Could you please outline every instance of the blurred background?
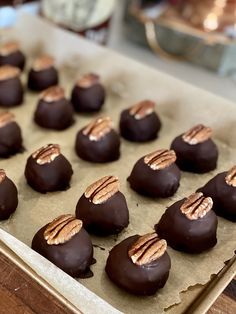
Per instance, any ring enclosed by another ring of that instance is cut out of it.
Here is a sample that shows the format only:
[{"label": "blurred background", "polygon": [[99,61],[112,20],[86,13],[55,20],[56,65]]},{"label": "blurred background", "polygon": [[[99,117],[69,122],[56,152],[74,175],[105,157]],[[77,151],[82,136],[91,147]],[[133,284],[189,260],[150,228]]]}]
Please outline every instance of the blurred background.
[{"label": "blurred background", "polygon": [[22,1],[18,0],[12,1],[0,0],[0,28],[13,27],[18,14],[23,11],[40,16],[61,27],[84,36],[100,44],[106,45],[110,48],[157,69],[195,85],[236,102],[236,0],[97,0],[60,0]]}]

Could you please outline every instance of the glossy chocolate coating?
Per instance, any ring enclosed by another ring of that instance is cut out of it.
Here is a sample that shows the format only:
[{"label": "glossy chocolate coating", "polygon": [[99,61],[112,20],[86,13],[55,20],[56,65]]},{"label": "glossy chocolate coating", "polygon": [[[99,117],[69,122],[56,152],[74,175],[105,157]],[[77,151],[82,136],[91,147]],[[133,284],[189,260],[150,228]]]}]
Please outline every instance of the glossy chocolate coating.
[{"label": "glossy chocolate coating", "polygon": [[160,238],[165,238],[169,246],[176,250],[185,252],[190,253],[200,253],[211,248],[216,245],[217,241],[216,234],[218,221],[216,216],[213,210],[211,210],[202,218],[194,220],[190,220],[186,215],[181,212],[180,208],[186,199],[184,199],[175,203],[166,209],[159,222],[155,225],[155,229],[158,234]]},{"label": "glossy chocolate coating", "polygon": [[15,122],[14,121],[2,127],[0,127],[0,157],[5,158],[6,158],[19,152],[22,151],[22,138],[20,126]]},{"label": "glossy chocolate coating", "polygon": [[41,91],[46,89],[51,86],[57,85],[59,81],[57,69],[55,67],[51,66],[51,67],[42,70],[36,71],[33,69],[32,68],[29,72],[28,79],[28,88],[32,90],[33,91]]},{"label": "glossy chocolate coating", "polygon": [[227,174],[227,172],[223,172],[223,173],[218,174],[208,182],[201,188],[198,189],[198,191],[203,193],[206,196],[210,196],[213,200],[213,209],[217,215],[221,216],[229,220],[236,222],[236,187],[231,186],[226,183],[225,178]]},{"label": "glossy chocolate coating", "polygon": [[104,103],[105,99],[105,90],[103,86],[99,83],[96,84],[91,86],[87,88],[83,88],[77,85],[75,85],[72,91],[71,97],[71,101],[74,107],[75,111],[80,112],[95,112],[99,111]]},{"label": "glossy chocolate coating", "polygon": [[83,228],[68,241],[62,244],[56,245],[48,245],[46,240],[44,238],[44,232],[47,226],[47,224],[37,232],[34,237],[32,241],[32,249],[39,253],[58,267],[73,277],[80,277],[84,275],[88,270],[93,261],[93,247],[90,238],[88,234]]},{"label": "glossy chocolate coating", "polygon": [[120,130],[121,136],[130,141],[137,142],[146,142],[157,138],[157,135],[161,127],[161,123],[159,118],[157,114],[154,112],[141,119],[137,119],[129,113],[130,109],[125,109],[127,110],[122,111],[120,119]]},{"label": "glossy chocolate coating", "polygon": [[0,53],[0,66],[5,65],[11,65],[16,67],[20,69],[21,70],[23,70],[25,65],[25,57],[23,53],[19,50],[17,51],[15,51],[7,55],[1,55]]},{"label": "glossy chocolate coating", "polygon": [[174,139],[171,145],[171,149],[175,151],[177,158],[176,164],[178,165],[181,170],[190,172],[199,173],[205,173],[215,169],[217,166],[218,154],[218,150],[216,144],[210,139],[203,142],[195,145],[191,145],[187,143],[182,139],[182,134]]},{"label": "glossy chocolate coating", "polygon": [[83,225],[85,229],[89,232],[99,235],[103,235],[116,234],[123,230],[124,228],[128,226],[129,220],[129,214],[126,201],[124,196],[121,192],[117,192],[110,198],[105,202],[101,204],[95,204],[87,198],[83,194],[79,200],[76,207],[76,217],[83,221]]},{"label": "glossy chocolate coating", "polygon": [[140,266],[133,263],[131,259],[128,255],[128,251],[130,247],[134,244],[139,237],[140,236],[136,235],[128,238],[124,240],[113,248],[110,252],[107,261],[105,270],[110,279],[119,287],[133,294],[140,295],[152,295],[156,293],[156,291],[164,286],[168,278],[171,265],[170,257],[166,251],[161,257],[154,261],[148,264]]},{"label": "glossy chocolate coating", "polygon": [[37,106],[34,116],[34,121],[40,126],[48,129],[63,130],[70,126],[73,122],[73,108],[71,104],[67,99],[64,98],[53,102],[48,102],[43,99],[40,99]]},{"label": "glossy chocolate coating", "polygon": [[151,169],[148,165],[144,163],[144,158],[140,158],[136,163],[133,168],[131,173],[127,180],[130,184],[131,188],[140,194],[143,195],[154,197],[166,198],[172,196],[177,190],[179,186],[180,177],[181,177],[180,171],[174,163],[164,169],[159,170],[155,170]]},{"label": "glossy chocolate coating", "polygon": [[0,106],[3,107],[12,107],[20,105],[23,101],[23,97],[24,93],[22,84],[18,76],[4,80],[0,80]]},{"label": "glossy chocolate coating", "polygon": [[67,159],[61,154],[49,163],[41,165],[37,163],[35,159],[31,156],[28,158],[25,170],[25,176],[28,183],[33,189],[39,192],[43,193],[55,191],[65,190],[70,187],[70,181],[73,171],[71,165]]},{"label": "glossy chocolate coating", "polygon": [[114,161],[119,159],[120,153],[120,140],[119,136],[113,129],[97,141],[91,141],[88,136],[83,134],[83,129],[77,133],[75,148],[78,156],[84,160],[93,162],[98,163],[102,163]]},{"label": "glossy chocolate coating", "polygon": [[5,177],[5,178],[0,184],[0,220],[5,220],[9,218],[12,213],[14,213],[17,207],[18,203],[18,194],[17,189],[14,183],[7,177]]}]

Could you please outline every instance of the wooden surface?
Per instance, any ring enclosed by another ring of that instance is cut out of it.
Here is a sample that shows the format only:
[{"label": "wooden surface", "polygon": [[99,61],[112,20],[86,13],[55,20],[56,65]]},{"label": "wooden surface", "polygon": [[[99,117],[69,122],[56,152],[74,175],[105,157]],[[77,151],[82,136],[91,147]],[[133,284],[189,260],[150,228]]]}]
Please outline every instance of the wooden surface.
[{"label": "wooden surface", "polygon": [[236,276],[229,285],[220,296],[216,301],[208,312],[208,314],[236,314]]},{"label": "wooden surface", "polygon": [[72,312],[67,309],[56,299],[52,296],[37,283],[19,268],[8,259],[0,253],[0,314],[30,314],[34,313],[43,314],[71,314]]},{"label": "wooden surface", "polygon": [[[30,314],[34,313],[41,314],[71,314],[72,312],[67,309],[56,299],[52,296],[37,283],[35,282],[26,274],[8,259],[4,256],[0,254],[0,314]],[[220,296],[212,307],[208,312],[208,314],[236,314],[236,277]]]}]

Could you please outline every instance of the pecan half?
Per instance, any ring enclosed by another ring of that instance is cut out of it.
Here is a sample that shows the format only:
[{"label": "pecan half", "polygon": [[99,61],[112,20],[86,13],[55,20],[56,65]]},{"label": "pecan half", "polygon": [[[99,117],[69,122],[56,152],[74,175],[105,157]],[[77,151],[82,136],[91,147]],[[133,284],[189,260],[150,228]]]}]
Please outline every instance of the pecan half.
[{"label": "pecan half", "polygon": [[0,55],[2,56],[6,56],[19,50],[19,43],[15,41],[10,41],[5,43],[0,46]]},{"label": "pecan half", "polygon": [[230,169],[227,174],[225,178],[226,183],[231,186],[236,187],[236,165]]},{"label": "pecan half", "polygon": [[117,177],[113,176],[105,176],[92,184],[87,188],[84,194],[86,198],[88,198],[90,202],[92,202],[95,204],[100,204],[105,202],[115,194],[119,191],[119,182]]},{"label": "pecan half", "polygon": [[131,116],[135,116],[133,117],[138,120],[142,119],[147,116],[154,112],[155,104],[155,103],[149,100],[145,100],[136,104],[130,108],[129,112]]},{"label": "pecan half", "polygon": [[196,144],[204,142],[209,139],[212,135],[212,129],[201,124],[198,124],[183,134],[182,138],[184,141],[185,142],[191,145],[196,145]]},{"label": "pecan half", "polygon": [[35,59],[33,65],[33,70],[35,71],[39,71],[47,69],[53,66],[54,64],[54,58],[48,55],[45,55],[41,56]]},{"label": "pecan half", "polygon": [[64,98],[65,96],[64,89],[62,87],[58,86],[52,86],[47,89],[40,94],[40,99],[42,99],[47,102],[55,102],[60,100]]},{"label": "pecan half", "polygon": [[0,81],[5,80],[6,80],[17,77],[20,75],[20,70],[16,67],[9,65],[4,65],[0,67]]},{"label": "pecan half", "polygon": [[133,263],[140,266],[148,264],[156,260],[162,256],[165,252],[167,248],[167,244],[165,240],[163,239],[159,239],[157,234],[155,233],[150,233],[139,237],[137,241],[132,245],[128,252],[128,254],[131,259]]},{"label": "pecan half", "polygon": [[203,193],[199,192],[200,193],[194,193],[187,198],[180,208],[181,212],[189,219],[192,220],[196,220],[200,218],[202,218],[212,209],[213,203],[212,198],[203,196]]},{"label": "pecan half", "polygon": [[144,157],[144,163],[151,167],[151,169],[155,170],[159,170],[164,169],[168,167],[176,161],[176,155],[174,151],[173,150],[161,149],[149,154]]},{"label": "pecan half", "polygon": [[32,156],[36,161],[39,165],[44,165],[44,164],[52,162],[54,159],[60,155],[60,146],[57,144],[49,144],[42,147],[33,153]]},{"label": "pecan half", "polygon": [[99,140],[112,130],[113,125],[112,121],[110,117],[102,117],[94,120],[83,129],[83,134],[87,136],[88,136],[91,141],[97,141]]},{"label": "pecan half", "polygon": [[46,228],[44,232],[44,238],[47,242],[47,244],[52,245],[64,244],[64,243],[68,241],[81,230],[83,224],[81,220],[75,218],[73,215],[68,214],[66,215],[62,215],[52,221]]},{"label": "pecan half", "polygon": [[7,112],[4,112],[0,113],[0,128],[1,128],[12,122],[13,122],[15,117],[13,113],[9,112],[5,111]]},{"label": "pecan half", "polygon": [[2,183],[6,177],[6,174],[4,170],[2,169],[0,169],[0,183]]},{"label": "pecan half", "polygon": [[98,82],[99,84],[100,77],[97,75],[93,73],[88,73],[90,74],[87,74],[80,78],[77,82],[77,86],[78,86],[85,89],[88,88],[92,87],[92,86],[97,84]]}]

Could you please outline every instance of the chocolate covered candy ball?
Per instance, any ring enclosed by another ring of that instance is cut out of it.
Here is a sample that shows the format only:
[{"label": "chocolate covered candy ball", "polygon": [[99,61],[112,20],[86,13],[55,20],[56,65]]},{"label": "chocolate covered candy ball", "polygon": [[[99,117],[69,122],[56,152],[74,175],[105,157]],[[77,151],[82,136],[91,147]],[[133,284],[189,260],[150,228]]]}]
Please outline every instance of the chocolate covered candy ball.
[{"label": "chocolate covered candy ball", "polygon": [[208,182],[201,188],[198,190],[206,196],[212,197],[213,201],[213,209],[217,215],[221,216],[229,220],[236,222],[236,165],[227,172],[223,172],[218,174]]},{"label": "chocolate covered candy ball", "polygon": [[103,86],[100,82],[99,76],[95,74],[91,73],[87,74],[77,81],[77,82],[72,91],[71,97],[71,101],[74,107],[75,111],[80,112],[95,112],[99,111],[104,103],[105,99],[105,90]]},{"label": "chocolate covered candy ball", "polygon": [[212,129],[200,124],[195,126],[191,129],[185,133],[179,136],[174,139],[171,145],[171,149],[175,150],[177,157],[177,164],[181,170],[186,171],[197,173],[205,173],[215,169],[217,166],[218,154],[218,150],[216,144],[212,141],[211,137],[212,133]]},{"label": "chocolate covered candy ball", "polygon": [[43,128],[59,130],[63,130],[69,127],[73,122],[73,114],[74,110],[70,102],[65,98],[65,94],[63,89],[59,86],[55,86],[49,88],[43,92],[40,96],[36,110],[34,115],[34,119],[37,124]]},{"label": "chocolate covered candy ball", "polygon": [[13,113],[7,112],[3,112],[1,113],[0,114],[0,157],[3,158],[7,158],[10,156],[22,151],[22,139],[21,130],[18,124],[15,122]]},{"label": "chocolate covered candy ball", "polygon": [[54,60],[51,56],[45,55],[38,57],[34,62],[32,67],[29,72],[28,77],[28,88],[32,90],[33,91],[41,91],[53,86],[57,85],[59,80],[58,75],[57,69],[54,66]]},{"label": "chocolate covered candy ball", "polygon": [[156,293],[158,289],[162,288],[165,284],[168,278],[171,265],[170,257],[166,251],[167,245],[165,240],[159,238],[155,232],[141,236],[137,235],[129,237],[117,245],[110,251],[105,270],[110,279],[119,287],[130,293],[137,295],[152,295]]},{"label": "chocolate covered candy ball", "polygon": [[76,207],[76,218],[83,220],[84,227],[87,231],[99,235],[105,235],[116,234],[123,230],[124,228],[128,226],[129,220],[129,212],[127,206],[126,200],[124,196],[119,190],[119,182],[117,177],[111,176],[106,176],[95,182],[89,186],[79,200]]},{"label": "chocolate covered candy ball", "polygon": [[155,107],[155,103],[149,100],[145,100],[137,104],[126,110],[122,111],[120,119],[120,130],[121,136],[130,141],[137,142],[146,142],[155,139],[161,127],[161,123],[159,118],[155,111],[154,112]]},{"label": "chocolate covered candy ball", "polygon": [[140,194],[143,195],[154,197],[166,198],[172,196],[177,190],[179,186],[179,182],[181,176],[179,168],[175,165],[176,157],[175,152],[171,150],[161,149],[147,155],[138,160],[134,166],[130,175],[127,180],[130,184],[131,188]]},{"label": "chocolate covered candy ball", "polygon": [[120,155],[120,140],[119,136],[113,128],[112,120],[108,117],[102,117],[94,120],[89,124],[77,133],[75,148],[78,156],[84,160],[93,162],[98,163],[102,163],[114,161],[118,159]]},{"label": "chocolate covered candy ball", "polygon": [[0,67],[0,106],[3,107],[12,107],[20,105],[23,101],[23,93],[24,95],[23,87],[20,80],[19,76],[21,71],[17,68],[9,65],[5,65]]},{"label": "chocolate covered candy ball", "polygon": [[18,193],[17,189],[15,185],[6,175],[5,171],[2,169],[0,169],[0,220],[5,220],[9,218],[12,213],[14,213],[17,207],[18,203]]},{"label": "chocolate covered candy ball", "polygon": [[82,221],[77,219],[73,216],[68,214],[69,215],[62,215],[55,219],[50,223],[41,228],[35,235],[32,241],[32,249],[36,251],[72,277],[79,277],[84,278],[91,274],[89,268],[93,261],[93,247],[88,233],[84,230]]},{"label": "chocolate covered candy ball", "polygon": [[158,223],[154,226],[156,231],[161,237],[165,238],[169,246],[176,250],[191,253],[200,253],[215,246],[217,242],[216,234],[218,221],[217,222],[217,217],[212,209],[213,203],[212,199],[209,197],[204,197],[202,193],[195,193],[181,200],[168,207]]},{"label": "chocolate covered candy ball", "polygon": [[0,48],[0,66],[5,65],[10,65],[18,68],[21,70],[23,70],[25,65],[25,57],[23,53],[21,52],[20,47],[18,42],[12,41],[11,42],[7,42],[1,45]]},{"label": "chocolate covered candy ball", "polygon": [[59,145],[55,144],[48,144],[33,153],[28,159],[26,165],[25,172],[25,176],[28,183],[32,188],[39,192],[43,193],[55,191],[65,190],[70,187],[70,182],[73,171],[71,165],[67,159],[61,154]]}]

